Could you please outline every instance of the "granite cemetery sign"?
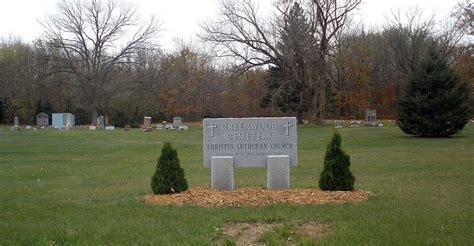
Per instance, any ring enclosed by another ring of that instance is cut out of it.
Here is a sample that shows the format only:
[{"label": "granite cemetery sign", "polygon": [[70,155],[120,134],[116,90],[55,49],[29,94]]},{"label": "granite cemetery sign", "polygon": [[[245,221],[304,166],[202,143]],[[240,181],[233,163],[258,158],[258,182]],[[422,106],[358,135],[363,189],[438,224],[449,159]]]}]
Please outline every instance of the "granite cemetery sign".
[{"label": "granite cemetery sign", "polygon": [[289,166],[295,166],[297,163],[297,137],[296,132],[297,122],[295,117],[283,117],[279,118],[211,118],[203,120],[203,134],[204,166],[211,169],[211,184],[214,189],[234,190],[233,167],[267,167],[267,188],[271,189],[278,188],[289,188]]}]

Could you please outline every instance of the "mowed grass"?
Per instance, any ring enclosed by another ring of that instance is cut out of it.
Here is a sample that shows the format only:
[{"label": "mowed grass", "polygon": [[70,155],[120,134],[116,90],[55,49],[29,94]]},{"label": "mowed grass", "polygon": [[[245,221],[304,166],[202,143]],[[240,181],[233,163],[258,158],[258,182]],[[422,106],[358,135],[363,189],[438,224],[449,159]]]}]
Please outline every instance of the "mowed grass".
[{"label": "mowed grass", "polygon": [[[327,226],[331,232],[315,243],[326,245],[420,245],[433,244],[472,245],[474,241],[474,126],[471,122],[462,133],[451,138],[426,139],[407,136],[394,126],[385,126],[381,128],[342,128],[343,148],[351,157],[351,168],[356,178],[356,188],[374,192],[368,201],[355,204],[313,206],[300,206],[284,204],[255,208],[208,208],[161,206],[143,203],[142,196],[151,193],[150,182],[163,142],[170,141],[176,148],[190,186],[210,186],[210,170],[202,166],[202,129],[195,125],[187,131],[156,131],[144,134],[136,130],[97,131],[79,130],[66,131],[48,130],[10,132],[6,127],[0,131],[0,245],[18,244],[23,245],[40,244],[104,244],[201,245],[211,243],[226,221],[260,221],[290,224],[296,221],[316,221]],[[298,166],[291,169],[292,187],[308,188],[317,186],[319,175],[322,169],[325,149],[334,127],[298,126]],[[235,173],[237,187],[265,186],[266,168],[238,168]]]}]

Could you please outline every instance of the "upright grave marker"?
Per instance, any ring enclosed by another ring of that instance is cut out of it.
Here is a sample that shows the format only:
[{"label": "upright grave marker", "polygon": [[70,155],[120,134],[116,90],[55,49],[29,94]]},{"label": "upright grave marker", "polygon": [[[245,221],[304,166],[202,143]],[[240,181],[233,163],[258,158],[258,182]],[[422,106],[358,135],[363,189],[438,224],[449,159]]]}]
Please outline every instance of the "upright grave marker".
[{"label": "upright grave marker", "polygon": [[19,117],[14,117],[14,128],[19,128]]},{"label": "upright grave marker", "polygon": [[172,128],[177,129],[179,129],[181,127],[182,123],[182,118],[180,117],[173,117]]},{"label": "upright grave marker", "polygon": [[151,128],[152,121],[152,117],[146,116],[144,118],[144,122],[143,126],[144,124],[142,131],[147,132],[145,131],[149,131],[153,128]]},{"label": "upright grave marker", "polygon": [[104,116],[100,116],[97,118],[97,122],[96,126],[100,129],[104,129],[105,127],[105,121]]},{"label": "upright grave marker", "polygon": [[48,127],[49,125],[49,115],[43,112],[41,112],[37,114],[36,119],[36,125],[39,127]]},{"label": "upright grave marker", "polygon": [[233,167],[267,167],[267,188],[272,189],[289,188],[289,166],[295,166],[297,163],[297,133],[296,135],[297,121],[295,117],[281,117],[279,118],[211,118],[203,120],[203,134],[204,166],[211,169],[211,182],[212,188],[228,190],[233,190],[234,186]]},{"label": "upright grave marker", "polygon": [[366,110],[365,125],[366,126],[371,126],[375,127],[378,126],[376,110],[372,110],[368,109]]}]

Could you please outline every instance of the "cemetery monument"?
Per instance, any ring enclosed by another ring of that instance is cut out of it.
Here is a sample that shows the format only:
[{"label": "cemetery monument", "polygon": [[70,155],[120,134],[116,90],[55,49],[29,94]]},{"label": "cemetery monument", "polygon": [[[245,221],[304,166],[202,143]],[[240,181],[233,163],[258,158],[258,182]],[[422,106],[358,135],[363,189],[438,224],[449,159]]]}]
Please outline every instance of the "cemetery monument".
[{"label": "cemetery monument", "polygon": [[374,127],[378,126],[377,118],[376,114],[376,110],[372,110],[368,109],[366,110],[365,125],[366,126],[370,126]]},{"label": "cemetery monument", "polygon": [[181,127],[182,123],[182,118],[180,117],[173,117],[172,128],[175,129],[179,129]]},{"label": "cemetery monument", "polygon": [[96,124],[97,128],[102,129],[106,128],[105,127],[105,123],[104,116],[101,116],[97,117],[97,122]]},{"label": "cemetery monument", "polygon": [[19,128],[19,117],[14,117],[14,128]]},{"label": "cemetery monument", "polygon": [[14,123],[12,127],[11,128],[12,131],[15,131],[20,129],[19,123],[19,119],[18,117],[14,117]]},{"label": "cemetery monument", "polygon": [[59,128],[59,129],[72,127],[75,126],[75,118],[73,114],[69,113],[53,113],[52,116],[52,124],[54,128]]},{"label": "cemetery monument", "polygon": [[144,118],[144,122],[142,130],[143,132],[147,132],[152,130],[151,123],[152,125],[152,117],[146,116]]},{"label": "cemetery monument", "polygon": [[49,125],[49,115],[43,112],[41,112],[37,114],[36,119],[36,123],[37,127],[48,127]]}]

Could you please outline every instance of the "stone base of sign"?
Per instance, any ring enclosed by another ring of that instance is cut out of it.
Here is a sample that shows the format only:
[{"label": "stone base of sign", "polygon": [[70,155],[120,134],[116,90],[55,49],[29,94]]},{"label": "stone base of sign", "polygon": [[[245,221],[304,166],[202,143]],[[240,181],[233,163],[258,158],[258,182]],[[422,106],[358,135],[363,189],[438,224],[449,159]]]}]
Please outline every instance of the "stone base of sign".
[{"label": "stone base of sign", "polygon": [[271,155],[267,157],[267,189],[290,189],[290,164],[288,155]]},{"label": "stone base of sign", "polygon": [[233,156],[217,156],[211,158],[211,187],[214,189],[224,190],[231,191],[235,189],[234,180],[234,173]]}]

